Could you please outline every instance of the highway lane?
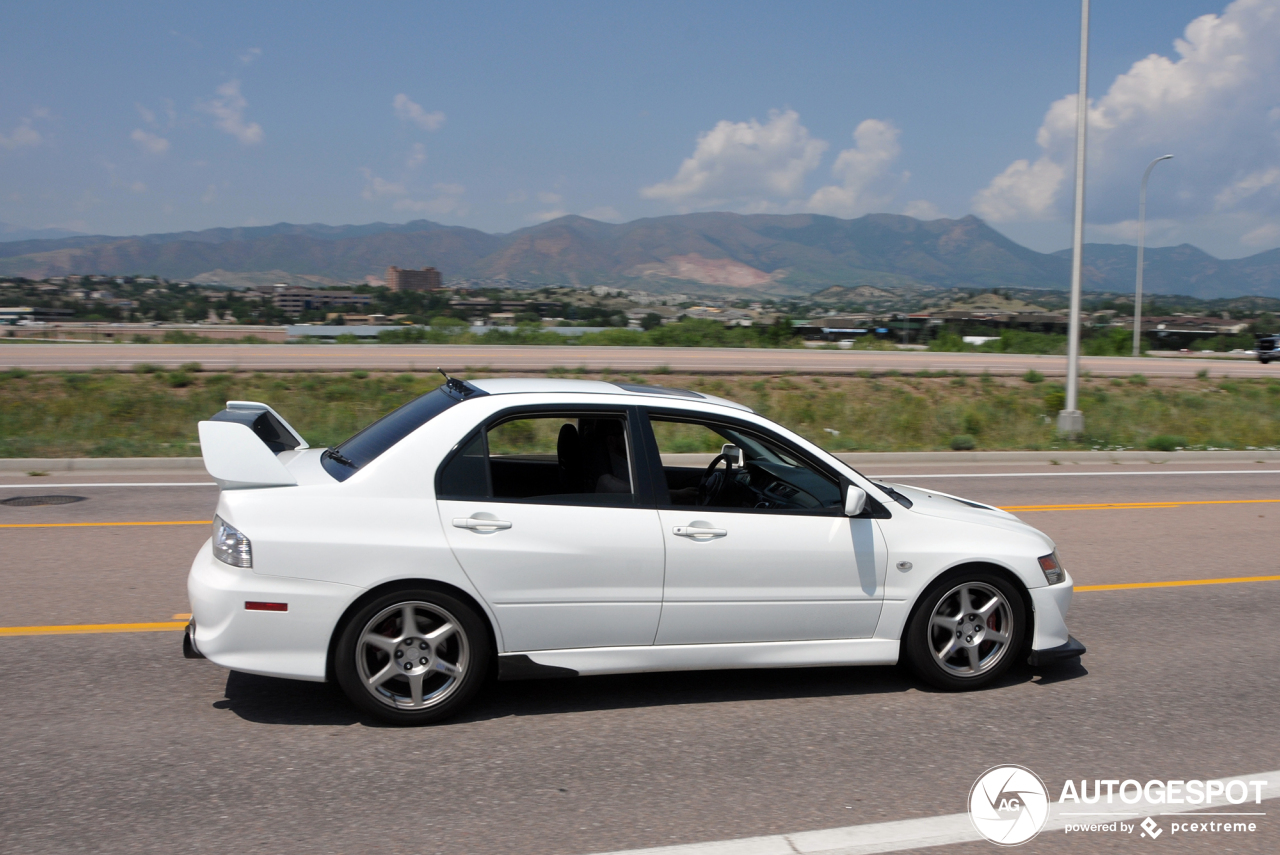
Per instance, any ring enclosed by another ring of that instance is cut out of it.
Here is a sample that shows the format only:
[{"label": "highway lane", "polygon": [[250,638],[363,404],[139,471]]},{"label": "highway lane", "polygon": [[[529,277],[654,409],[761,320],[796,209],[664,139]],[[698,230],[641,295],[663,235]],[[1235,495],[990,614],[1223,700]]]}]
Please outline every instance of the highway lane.
[{"label": "highway lane", "polygon": [[[1037,771],[1055,792],[1065,778],[1203,778],[1280,768],[1280,734],[1277,729],[1280,582],[1078,593],[1069,624],[1090,649],[1081,669],[1019,670],[997,688],[974,696],[928,692],[895,669],[831,669],[611,677],[495,686],[470,715],[443,727],[405,732],[364,721],[328,687],[227,673],[207,662],[179,659],[177,633],[0,638],[0,850],[31,852],[288,851],[355,852],[391,843],[430,853],[578,853],[763,835],[957,812],[977,775],[995,763],[1019,762]],[[208,528],[0,529],[0,625],[163,620],[185,610],[184,567]],[[1026,513],[1023,518],[1052,534],[1078,584],[1280,573],[1280,505],[1188,505],[1177,508]],[[1062,467],[1015,467],[1051,477],[980,478],[992,470],[954,467],[963,478],[929,480],[925,471],[901,480],[1001,505],[1280,498],[1280,470],[1241,475],[1053,477]],[[169,520],[210,514],[216,493],[209,487],[85,488],[86,502],[47,508],[0,508],[0,523]],[[1230,844],[1237,852],[1280,850],[1279,815],[1255,837]],[[1036,842],[1028,851],[1110,851],[1054,838]],[[1220,852],[1215,841],[1162,841],[1163,851]],[[985,844],[934,851],[991,851]],[[29,491],[0,489],[0,499]]]},{"label": "highway lane", "polygon": [[[964,373],[1021,374],[1032,368],[1048,376],[1065,376],[1066,360],[1062,356],[793,349],[457,345],[344,345],[332,344],[248,345],[20,344],[0,345],[0,369],[58,370],[127,369],[144,362],[172,368],[198,361],[206,370],[325,371],[357,369],[400,371],[429,371],[439,367],[456,372],[468,370],[543,372],[553,368],[647,372],[667,368],[674,372],[723,373],[796,373],[851,374],[860,371],[952,371]],[[1081,370],[1100,376],[1128,376],[1137,372],[1153,377],[1192,377],[1202,370],[1214,377],[1280,377],[1280,367],[1266,366],[1251,360],[1100,357],[1082,357]]]}]

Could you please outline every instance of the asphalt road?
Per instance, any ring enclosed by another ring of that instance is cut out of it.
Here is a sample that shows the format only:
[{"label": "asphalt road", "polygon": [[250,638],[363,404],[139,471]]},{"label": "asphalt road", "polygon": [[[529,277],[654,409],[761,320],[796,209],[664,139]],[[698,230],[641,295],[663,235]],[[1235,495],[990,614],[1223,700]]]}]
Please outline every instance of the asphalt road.
[{"label": "asphalt road", "polygon": [[[210,662],[181,659],[177,632],[0,637],[0,852],[363,852],[384,849],[447,853],[585,853],[777,834],[960,812],[976,776],[995,763],[1020,763],[1038,772],[1055,795],[1066,778],[1210,778],[1280,769],[1280,669],[1280,581],[1079,592],[1068,620],[1073,633],[1090,647],[1081,667],[1017,670],[992,691],[962,695],[932,693],[895,668],[780,670],[590,678],[495,685],[468,716],[439,727],[406,731],[366,721],[327,686],[226,673]],[[1280,466],[1184,467],[1247,470],[1244,474],[1175,475],[1149,463],[1124,466],[941,468],[869,472],[1003,506],[1125,504],[1143,507],[1017,512],[1053,536],[1078,585],[1280,575],[1280,502],[1238,502],[1280,499]],[[206,525],[0,528],[0,626],[163,621],[185,611],[184,573]],[[203,480],[199,473],[66,473],[40,478],[0,475],[0,498],[57,492],[85,496],[85,501],[57,507],[0,507],[0,525],[203,520],[212,517],[214,487],[64,487],[69,484]],[[1042,836],[1025,851],[1280,852],[1280,816],[1267,815],[1251,837],[1147,840]],[[934,850],[991,853],[988,843]],[[981,477],[1014,471],[1033,477]],[[1280,814],[1280,801],[1258,809]]]},{"label": "asphalt road", "polygon": [[[8,342],[0,346],[0,369],[58,370],[125,369],[145,362],[171,368],[197,361],[207,370],[410,370],[500,370],[539,372],[554,368],[610,369],[621,372],[668,368],[674,372],[727,373],[773,373],[782,372],[850,374],[860,371],[954,371],[966,373],[1021,374],[1031,368],[1049,376],[1066,375],[1065,357],[1032,355],[793,349],[458,345],[241,345],[25,344]],[[1192,377],[1204,369],[1213,377],[1280,376],[1280,366],[1265,366],[1250,360],[1100,357],[1082,357],[1080,369],[1101,376],[1128,376],[1138,372],[1153,377]]]}]

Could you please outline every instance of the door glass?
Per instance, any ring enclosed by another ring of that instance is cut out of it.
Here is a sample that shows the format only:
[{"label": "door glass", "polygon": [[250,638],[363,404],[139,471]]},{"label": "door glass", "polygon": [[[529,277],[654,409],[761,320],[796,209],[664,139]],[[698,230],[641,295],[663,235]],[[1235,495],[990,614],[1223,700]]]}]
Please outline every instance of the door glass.
[{"label": "door glass", "polygon": [[[652,416],[650,421],[661,458],[670,506],[770,512],[831,513],[842,512],[840,487],[836,481],[805,462],[803,457],[777,441],[751,431],[711,422],[684,421]],[[728,461],[718,461],[713,469],[687,455],[719,454],[726,443],[742,450],[743,466],[737,466]]]},{"label": "door glass", "polygon": [[634,478],[626,416],[596,413],[532,414],[506,420],[477,435],[446,462],[437,480],[440,498],[488,498],[496,500],[585,505],[627,506],[635,504]]}]

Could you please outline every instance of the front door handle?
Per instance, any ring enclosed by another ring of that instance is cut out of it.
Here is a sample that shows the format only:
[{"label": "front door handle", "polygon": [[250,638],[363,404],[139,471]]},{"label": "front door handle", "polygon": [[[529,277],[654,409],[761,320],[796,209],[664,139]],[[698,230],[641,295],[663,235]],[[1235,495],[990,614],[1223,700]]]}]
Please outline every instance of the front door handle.
[{"label": "front door handle", "polygon": [[694,525],[688,526],[673,526],[672,533],[678,536],[696,539],[706,539],[723,537],[728,534],[727,530],[718,528],[706,527]]},{"label": "front door handle", "polygon": [[460,528],[478,531],[491,531],[511,529],[512,523],[508,521],[473,518],[454,518],[452,522],[453,526]]}]

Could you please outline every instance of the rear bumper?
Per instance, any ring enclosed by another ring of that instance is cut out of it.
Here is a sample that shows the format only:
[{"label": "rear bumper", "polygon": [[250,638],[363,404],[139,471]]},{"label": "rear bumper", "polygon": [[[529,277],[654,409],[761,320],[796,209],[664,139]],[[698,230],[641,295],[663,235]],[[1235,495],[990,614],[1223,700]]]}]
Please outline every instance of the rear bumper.
[{"label": "rear bumper", "polygon": [[[204,658],[229,669],[268,676],[318,681],[325,681],[329,642],[335,626],[348,605],[362,592],[361,588],[342,584],[258,574],[249,569],[234,568],[214,559],[207,541],[193,562],[188,579],[188,593],[193,615],[184,644],[184,655]],[[287,604],[286,611],[246,610],[246,601],[262,601]]]},{"label": "rear bumper", "polygon": [[1068,659],[1077,658],[1086,652],[1086,647],[1079,641],[1072,636],[1068,636],[1067,642],[1056,647],[1040,650],[1032,650],[1028,658],[1028,663],[1033,666],[1039,667],[1058,663]]}]

